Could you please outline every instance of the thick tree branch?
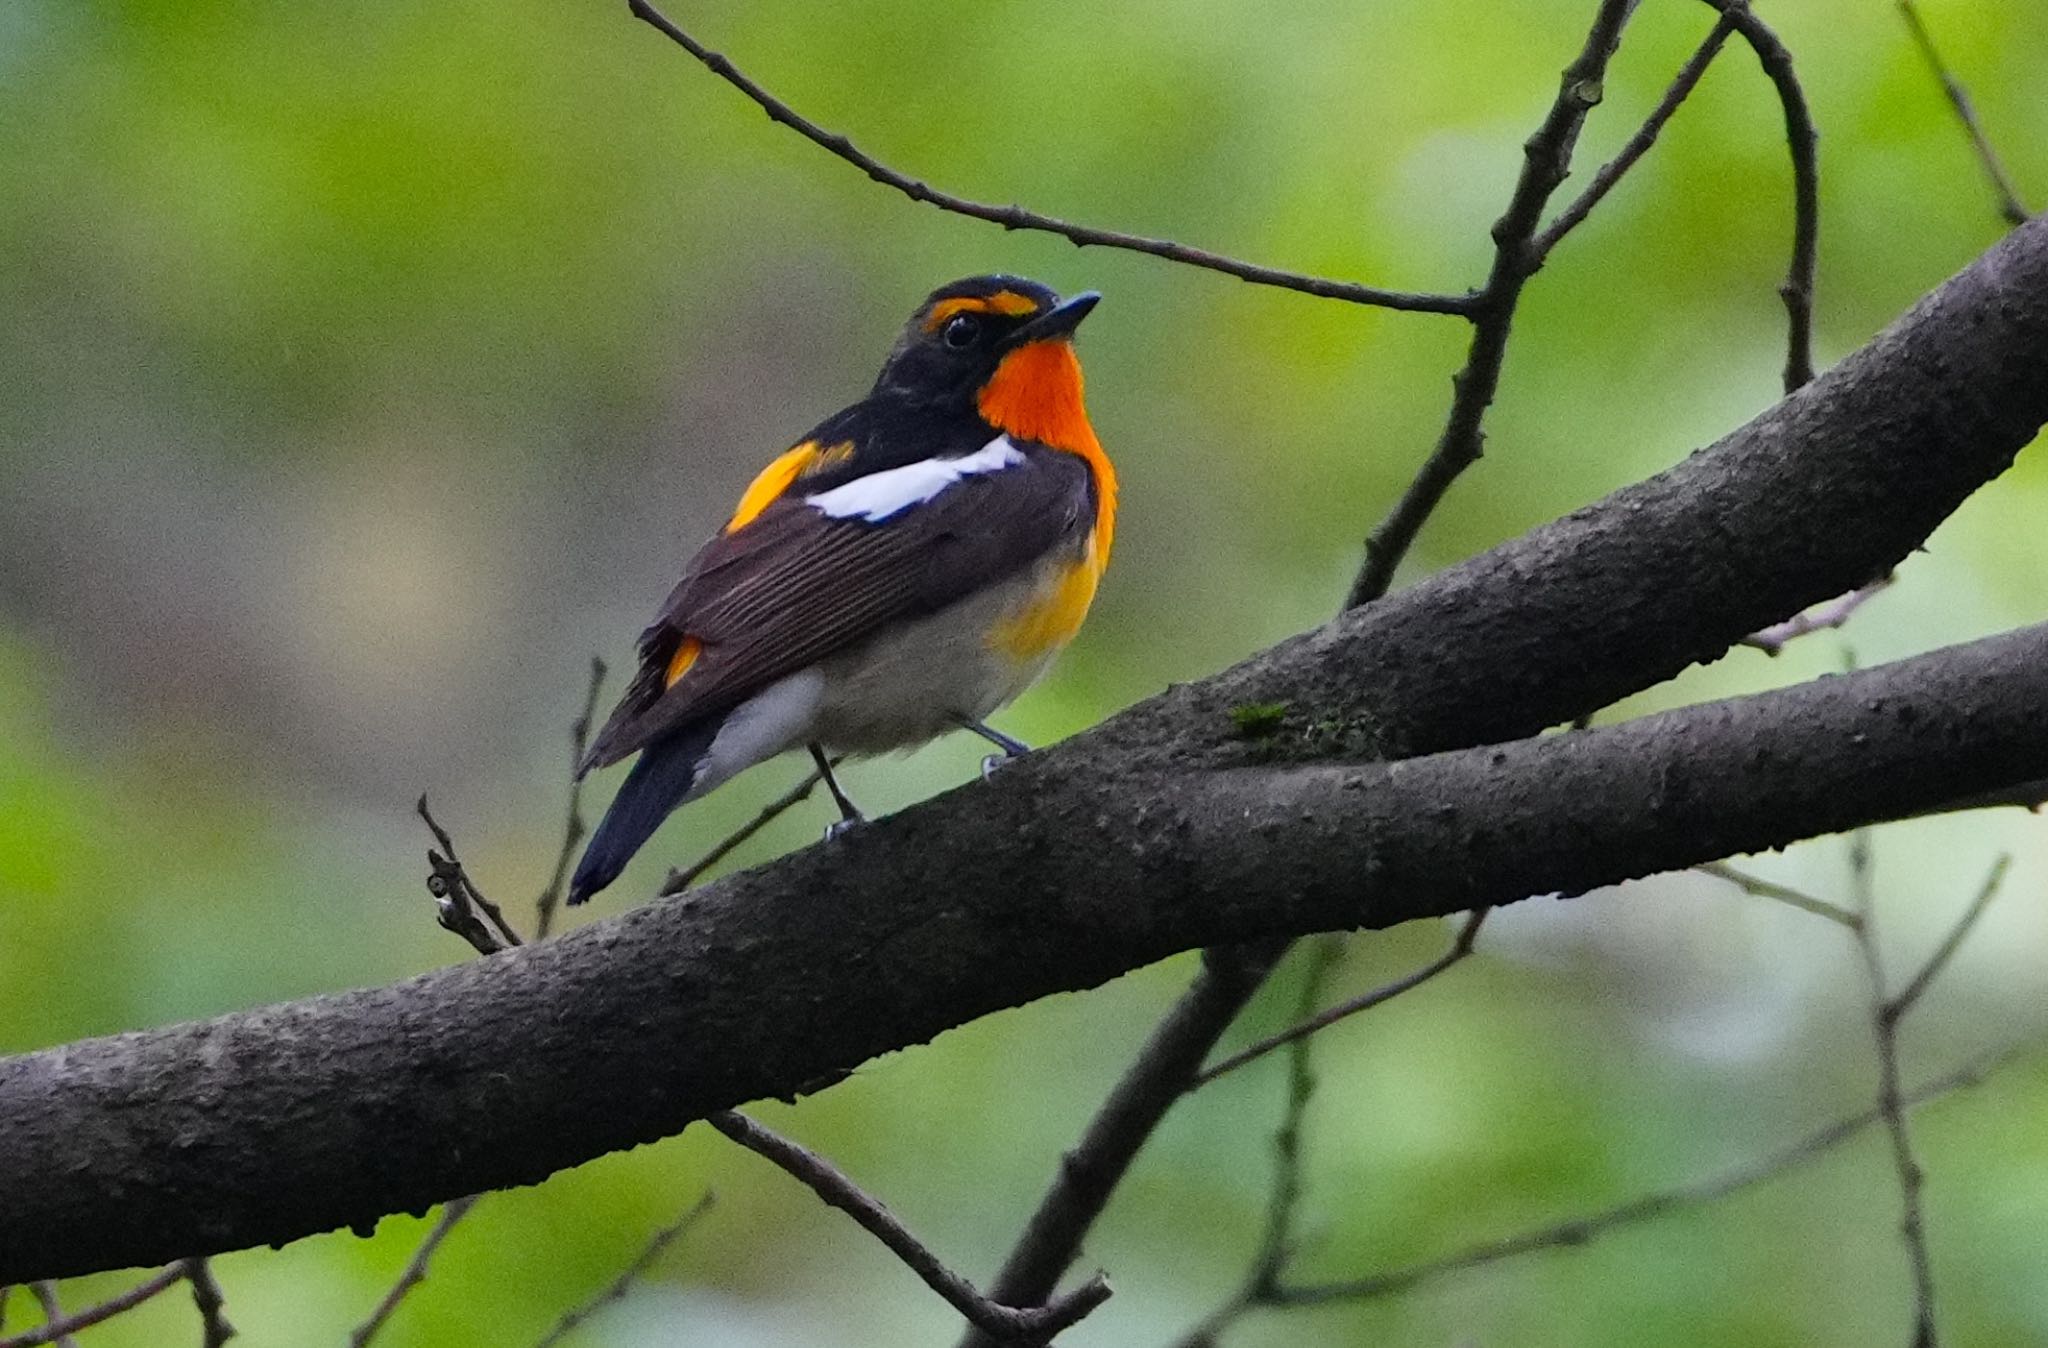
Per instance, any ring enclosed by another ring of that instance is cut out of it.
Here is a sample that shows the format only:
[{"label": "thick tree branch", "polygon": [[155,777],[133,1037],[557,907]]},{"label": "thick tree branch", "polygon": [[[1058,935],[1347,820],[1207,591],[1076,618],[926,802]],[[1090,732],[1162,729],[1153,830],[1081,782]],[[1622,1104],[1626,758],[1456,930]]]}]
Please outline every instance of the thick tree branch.
[{"label": "thick tree branch", "polygon": [[[998,1008],[1099,982],[1176,950],[1351,925],[1382,926],[1554,889],[1568,891],[1929,808],[2048,773],[2048,632],[2036,629],[1845,678],[1601,729],[1388,764],[1328,765],[1526,737],[1716,655],[1745,634],[1896,564],[1976,486],[2002,470],[2048,415],[2048,222],[2023,226],[1880,337],[1814,383],[1674,469],[1203,682],[1175,689],[1047,752],[834,843],[533,946],[408,981],[0,1060],[0,1185],[11,1211],[0,1231],[0,1283],[292,1238],[505,1185],[674,1132],[691,1118],[807,1083]],[[1289,706],[1271,737],[1247,743],[1229,710],[1250,701]]]}]

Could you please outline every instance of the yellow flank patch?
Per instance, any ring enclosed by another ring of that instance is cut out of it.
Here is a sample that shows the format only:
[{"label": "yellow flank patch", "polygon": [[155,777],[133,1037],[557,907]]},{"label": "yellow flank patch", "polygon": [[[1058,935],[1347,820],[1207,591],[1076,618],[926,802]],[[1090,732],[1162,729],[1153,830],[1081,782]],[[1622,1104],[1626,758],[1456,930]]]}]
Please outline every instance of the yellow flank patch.
[{"label": "yellow flank patch", "polygon": [[822,452],[815,442],[806,441],[780,455],[762,470],[747,487],[724,529],[726,533],[736,532],[754,520],[774,501],[779,498],[800,475],[813,468]]},{"label": "yellow flank patch", "polygon": [[960,313],[993,313],[1015,317],[1036,313],[1040,307],[1038,301],[1016,291],[1004,289],[989,297],[970,296],[949,298],[934,305],[924,324],[926,331],[935,331],[949,319]]},{"label": "yellow flank patch", "polygon": [[1003,620],[990,634],[990,645],[1021,662],[1041,658],[1066,646],[1078,632],[1093,600],[1105,560],[1096,535],[1091,533],[1084,556],[1067,566],[1050,585],[1041,590],[1029,603]]},{"label": "yellow flank patch", "polygon": [[684,636],[670,660],[665,674],[664,689],[671,687],[683,676],[696,661],[702,652],[702,644],[697,638]]}]

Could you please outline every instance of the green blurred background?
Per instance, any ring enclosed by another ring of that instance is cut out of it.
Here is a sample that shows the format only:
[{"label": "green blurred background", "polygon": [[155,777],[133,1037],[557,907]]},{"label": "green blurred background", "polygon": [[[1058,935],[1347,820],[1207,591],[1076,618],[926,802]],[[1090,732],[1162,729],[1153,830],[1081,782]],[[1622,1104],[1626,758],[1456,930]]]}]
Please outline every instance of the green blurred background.
[{"label": "green blurred background", "polygon": [[[943,215],[882,190],[769,121],[616,4],[5,2],[0,21],[0,1049],[11,1051],[402,976],[468,955],[432,922],[413,798],[429,792],[487,889],[523,913],[559,838],[568,723],[592,652],[623,663],[633,634],[758,463],[866,386],[896,326],[929,286],[1000,268],[1107,295],[1084,340],[1096,421],[1126,483],[1117,561],[1082,640],[1003,724],[1043,743],[1321,620],[1342,595],[1362,538],[1434,439],[1466,330],[1457,319],[1354,308]],[[949,189],[1383,285],[1459,290],[1484,274],[1487,232],[1592,0],[1329,5],[709,4],[674,15],[828,126]],[[1869,1101],[1874,1072],[1861,971],[1840,931],[1693,876],[1497,914],[1479,962],[1319,1042],[1301,1275],[1364,1273],[1714,1172]],[[1443,565],[1672,462],[1777,397],[1789,188],[1778,107],[1740,47],[1728,51],[1651,157],[1532,285],[1481,463],[1428,528],[1410,572]],[[790,1180],[701,1130],[482,1204],[380,1343],[524,1343],[621,1269],[651,1231],[712,1186],[718,1209],[579,1340],[607,1346],[944,1343],[953,1319],[905,1270]],[[1875,1133],[1778,1186],[1568,1252],[1538,1255],[1365,1306],[1252,1317],[1233,1344],[1751,1344],[1903,1342],[1908,1293],[1888,1157]],[[837,1157],[968,1275],[985,1279],[1086,1114],[1191,970],[1190,959],[988,1019],[763,1118]],[[1765,7],[1801,60],[1824,147],[1818,355],[1836,359],[1998,236],[1988,190],[1889,3],[1804,0]],[[1119,1294],[1063,1343],[1135,1345],[1166,1340],[1232,1287],[1258,1231],[1284,1074],[1276,1058],[1203,1093],[1170,1117],[1088,1249]],[[2048,1069],[2029,1059],[1918,1116],[1944,1325],[1961,1344],[2048,1343]],[[2017,854],[2006,895],[1906,1032],[1915,1077],[2040,1025],[2048,931],[2048,821],[2012,811],[1882,832],[1878,889],[1896,969],[1927,951],[2000,849]],[[2043,617],[2048,462],[2034,455],[1968,505],[1852,627],[1772,660],[1745,650],[1637,701],[1641,708],[1752,689],[1903,654]],[[342,1233],[219,1260],[231,1314],[251,1343],[337,1343],[395,1275],[426,1223],[397,1217],[367,1241]],[[2048,6],[1927,0],[1924,10],[2025,190],[2048,194]],[[1713,17],[1702,5],[1644,0],[1587,134],[1580,175],[1632,130]],[[791,761],[765,768],[674,823],[592,916],[615,912],[799,774]],[[852,773],[862,800],[891,808],[971,778],[979,746],[952,742]],[[1432,925],[1353,942],[1337,990],[1363,989],[1434,954],[1447,932]],[[181,1342],[195,1333],[182,1293],[93,1334],[104,1345]],[[1833,839],[1757,866],[1839,897],[1845,848]],[[812,841],[828,815],[811,806],[744,858]],[[1288,973],[1239,1032],[1278,1026],[1295,997]],[[72,1305],[122,1284],[107,1276],[65,1285]]]}]

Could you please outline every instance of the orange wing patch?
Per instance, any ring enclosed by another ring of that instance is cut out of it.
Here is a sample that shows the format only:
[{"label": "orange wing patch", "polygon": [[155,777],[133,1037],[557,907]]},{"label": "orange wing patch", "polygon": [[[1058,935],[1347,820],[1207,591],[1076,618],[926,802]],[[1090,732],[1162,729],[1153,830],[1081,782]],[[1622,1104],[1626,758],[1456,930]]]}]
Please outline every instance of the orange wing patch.
[{"label": "orange wing patch", "polygon": [[663,689],[672,688],[684,675],[702,654],[702,643],[696,637],[684,636],[666,667]]},{"label": "orange wing patch", "polygon": [[764,468],[747,487],[724,529],[726,533],[736,532],[752,522],[804,472],[811,467],[821,452],[816,442],[806,441],[780,455]]},{"label": "orange wing patch", "polygon": [[1113,541],[1117,486],[1114,468],[1100,444],[1085,411],[1082,368],[1069,340],[1058,338],[1028,343],[1008,353],[978,395],[978,410],[989,424],[1017,438],[1032,440],[1082,457],[1089,463],[1096,488],[1098,511],[1090,554],[1099,553],[1098,571],[1107,561]]},{"label": "orange wing patch", "polygon": [[935,332],[949,319],[960,313],[992,313],[1014,317],[1037,313],[1041,307],[1037,301],[1016,291],[1004,289],[991,296],[985,297],[970,296],[949,298],[934,305],[923,325],[926,331]]},{"label": "orange wing patch", "polygon": [[854,452],[853,441],[843,441],[824,448],[808,440],[781,454],[762,470],[747,487],[724,529],[727,534],[736,532],[752,522],[799,478],[820,472],[849,458]]}]

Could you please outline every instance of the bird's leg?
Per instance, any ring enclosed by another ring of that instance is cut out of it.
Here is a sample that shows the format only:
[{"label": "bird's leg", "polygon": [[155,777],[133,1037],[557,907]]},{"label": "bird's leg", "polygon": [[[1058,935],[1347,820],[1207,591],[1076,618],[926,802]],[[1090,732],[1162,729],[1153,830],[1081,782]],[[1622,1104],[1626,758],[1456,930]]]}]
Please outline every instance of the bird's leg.
[{"label": "bird's leg", "polygon": [[960,721],[961,726],[995,745],[1003,751],[1000,755],[989,755],[984,757],[981,765],[983,779],[987,779],[1008,760],[1026,755],[1030,752],[1029,746],[996,730],[982,722],[962,717]]},{"label": "bird's leg", "polygon": [[866,822],[863,814],[847,795],[836,780],[830,760],[822,746],[815,741],[807,746],[821,780],[828,790],[841,812],[841,819],[828,827],[825,834],[827,840],[837,837],[852,828]]}]

